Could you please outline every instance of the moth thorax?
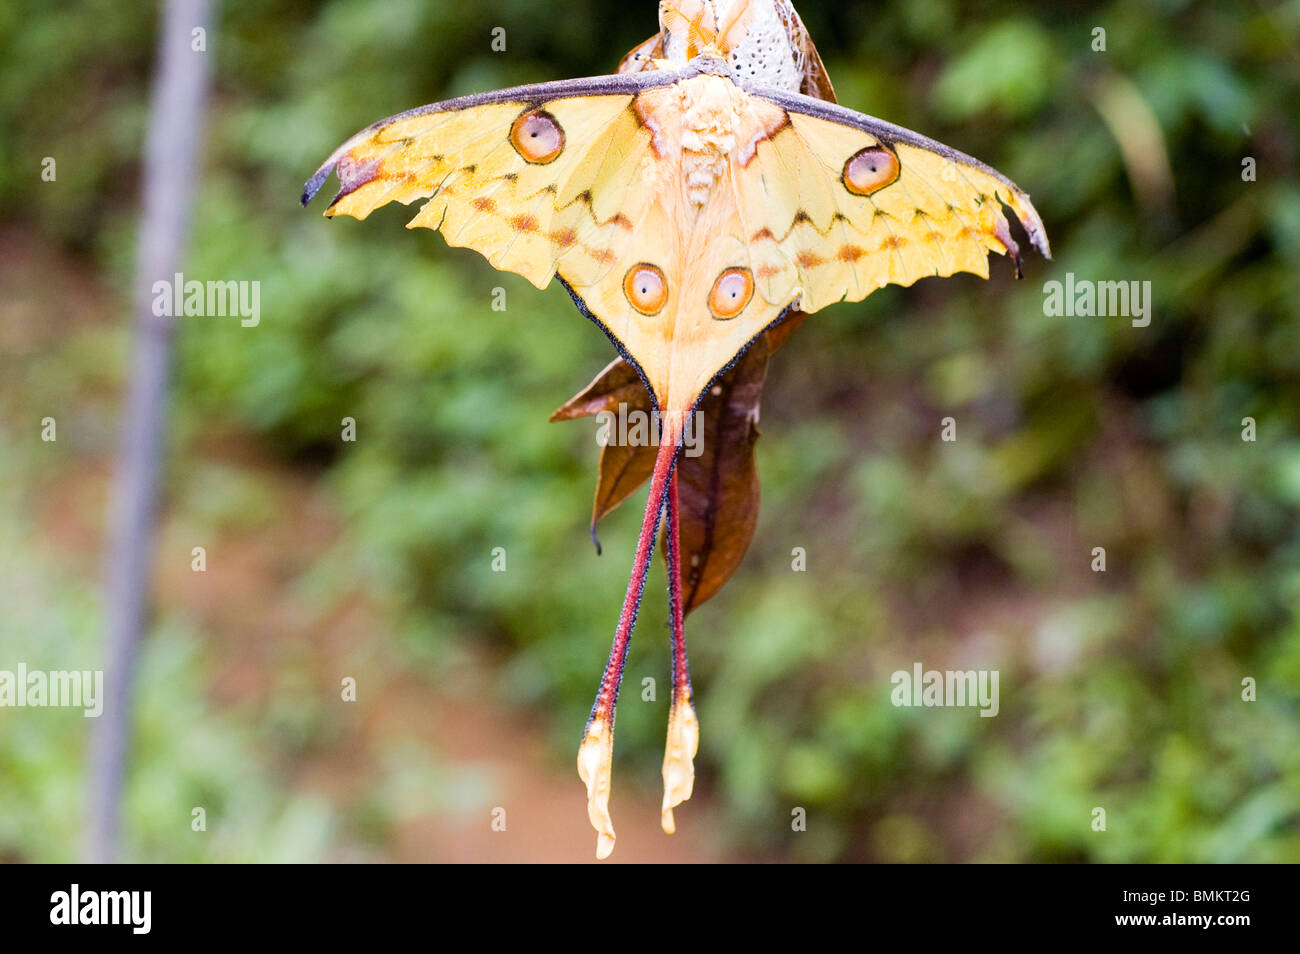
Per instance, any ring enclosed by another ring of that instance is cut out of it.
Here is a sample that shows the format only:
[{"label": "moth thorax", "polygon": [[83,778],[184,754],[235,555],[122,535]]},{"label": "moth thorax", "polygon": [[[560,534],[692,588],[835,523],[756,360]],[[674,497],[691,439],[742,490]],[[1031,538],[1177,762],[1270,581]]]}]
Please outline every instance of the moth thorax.
[{"label": "moth thorax", "polygon": [[728,158],[735,148],[736,109],[727,90],[730,84],[722,80],[702,87],[700,95],[692,96],[682,89],[681,139],[683,179],[688,200],[696,206],[702,206],[707,202],[710,192],[726,173]]}]

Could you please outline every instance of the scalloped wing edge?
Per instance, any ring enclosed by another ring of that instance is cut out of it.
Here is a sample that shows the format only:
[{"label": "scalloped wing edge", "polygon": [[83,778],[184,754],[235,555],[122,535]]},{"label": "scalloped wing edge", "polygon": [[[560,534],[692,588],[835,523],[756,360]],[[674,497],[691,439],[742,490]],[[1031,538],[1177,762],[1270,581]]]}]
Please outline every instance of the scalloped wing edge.
[{"label": "scalloped wing edge", "polygon": [[[375,171],[370,163],[346,163],[347,154],[355,145],[387,125],[411,117],[512,101],[539,103],[565,97],[627,93],[635,95],[646,89],[663,87],[705,72],[737,79],[725,62],[699,57],[681,70],[651,70],[528,85],[451,99],[399,113],[367,126],[342,143],[325,161],[306,183],[300,200],[305,207],[316,196],[332,172],[339,171],[340,188],[325,214],[342,198],[368,181]],[[1044,225],[1028,194],[1003,174],[972,156],[905,128],[833,103],[804,95],[742,84],[742,88],[785,109],[869,132],[888,145],[903,143],[923,149],[986,173],[1006,186],[1006,194],[996,196],[1013,211],[1033,246],[1049,261],[1052,257]],[[1019,246],[1008,234],[998,236],[1020,269]]]}]

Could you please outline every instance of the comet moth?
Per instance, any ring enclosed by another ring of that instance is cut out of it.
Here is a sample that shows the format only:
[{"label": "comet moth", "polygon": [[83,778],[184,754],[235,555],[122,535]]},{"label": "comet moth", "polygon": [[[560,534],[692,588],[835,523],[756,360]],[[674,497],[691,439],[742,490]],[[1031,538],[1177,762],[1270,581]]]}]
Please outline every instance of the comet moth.
[{"label": "comet moth", "polygon": [[661,520],[669,582],[673,683],[664,766],[663,829],[674,831],[673,808],[691,796],[699,734],[685,650],[678,468],[684,425],[716,380],[783,324],[841,301],[859,301],[880,287],[966,271],[988,278],[990,252],[1020,258],[1003,209],[1010,209],[1034,247],[1051,257],[1045,230],[1026,193],[997,171],[942,143],[837,105],[822,63],[789,0],[661,0],[660,31],[625,57],[617,74],[518,87],[435,103],[379,121],[344,142],[309,180],[302,196],[305,205],[335,172],[341,186],[324,214],[362,219],[387,202],[424,202],[408,226],[440,230],[449,245],[475,249],[497,268],[517,273],[541,289],[558,278],[582,313],[603,330],[642,385],[659,419],[660,440],[648,469],[649,493],[626,593],[609,657],[578,753],[599,859],[611,854],[616,840],[609,808],[615,709],[627,653]]}]

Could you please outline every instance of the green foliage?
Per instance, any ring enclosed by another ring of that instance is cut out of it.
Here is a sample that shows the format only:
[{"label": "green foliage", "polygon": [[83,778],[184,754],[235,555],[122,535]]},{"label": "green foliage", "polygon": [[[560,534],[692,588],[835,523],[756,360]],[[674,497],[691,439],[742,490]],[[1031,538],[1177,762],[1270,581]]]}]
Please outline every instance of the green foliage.
[{"label": "green foliage", "polygon": [[[338,827],[329,804],[317,799],[287,799],[279,787],[275,767],[259,764],[258,735],[243,712],[218,712],[206,702],[205,680],[213,665],[193,631],[169,622],[153,632],[139,665],[134,749],[126,798],[127,860],[203,862],[308,861],[329,859]],[[69,862],[79,860],[86,805],[85,749],[91,722],[80,709],[6,710],[0,728],[0,856],[9,861]],[[30,529],[7,507],[0,511],[0,532],[8,545],[0,551],[0,645],[6,670],[23,661],[29,670],[101,669],[101,611],[93,583],[54,563],[30,537]],[[6,502],[16,498],[17,473],[0,466],[0,489]],[[192,830],[195,807],[205,810],[204,832]]]},{"label": "green foliage", "polygon": [[[1300,185],[1297,181],[1296,7],[1246,3],[1112,3],[1033,9],[1005,0],[969,7],[948,1],[804,3],[798,5],[846,105],[910,126],[990,162],[1033,193],[1058,258],[1026,258],[1024,283],[999,259],[988,284],[968,276],[887,291],[815,316],[772,363],[759,454],[765,501],[754,546],[737,578],[687,625],[702,730],[700,791],[722,802],[727,843],[740,850],[804,859],[1186,861],[1300,861],[1300,424]],[[560,764],[569,765],[608,645],[632,547],[637,503],[607,520],[600,559],[585,538],[597,447],[587,424],[547,425],[546,416],[609,360],[610,346],[555,287],[542,293],[427,232],[405,232],[405,208],[330,223],[295,205],[301,183],[340,140],[375,119],[421,103],[506,84],[604,72],[654,27],[654,5],[617,3],[496,0],[482,3],[261,0],[224,6],[212,44],[217,80],[187,274],[262,282],[262,324],[186,318],[180,326],[176,462],[212,429],[241,431],[327,484],[348,528],[331,559],[381,598],[411,659],[435,668],[467,648],[501,655],[500,699],[545,713]],[[85,256],[127,300],[153,22],[134,5],[107,3],[0,12],[0,205],[36,239]],[[247,819],[220,856],[319,858],[336,829],[323,807],[280,805],[237,714],[195,709],[205,662],[191,630],[172,622],[155,639],[143,678],[142,753],[131,780],[140,858],[178,857],[161,815],[174,798],[236,801]],[[39,859],[69,858],[75,845],[52,835],[77,808],[76,736],[51,722],[48,737],[9,731],[0,741],[0,849]],[[59,639],[88,652],[99,615],[93,596],[64,575],[27,588],[5,569],[0,600],[22,597],[28,615],[0,619],[2,646],[54,659]],[[618,773],[655,787],[667,703],[639,701],[641,677],[669,678],[656,583],[633,648],[619,723]],[[888,676],[920,660],[929,668],[999,668],[1002,713],[894,708]],[[1082,279],[1152,281],[1153,322],[1044,316],[1042,284],[1072,272]],[[32,363],[31,387],[97,375],[82,331]],[[43,155],[59,156],[60,189],[32,185]],[[177,465],[171,489],[193,500],[195,474]],[[959,421],[955,445],[937,440],[942,417]],[[808,833],[790,832],[791,807],[808,809]],[[491,28],[507,28],[508,53],[490,52]],[[357,443],[338,441],[343,417],[357,419]],[[790,571],[791,548],[807,549],[807,573]],[[1153,130],[1158,153],[1125,151]],[[1106,573],[1089,570],[1093,546],[1107,550]],[[1258,680],[1258,702],[1240,701],[1244,677]],[[491,571],[492,548],[506,548],[508,572]],[[1245,156],[1258,160],[1258,182],[1241,180]],[[1257,421],[1258,441],[1241,440],[1243,417]],[[1107,832],[1090,829],[1093,808],[1106,809]],[[1091,49],[1096,26],[1107,29],[1107,52]],[[507,311],[491,310],[493,288],[505,288]]]}]

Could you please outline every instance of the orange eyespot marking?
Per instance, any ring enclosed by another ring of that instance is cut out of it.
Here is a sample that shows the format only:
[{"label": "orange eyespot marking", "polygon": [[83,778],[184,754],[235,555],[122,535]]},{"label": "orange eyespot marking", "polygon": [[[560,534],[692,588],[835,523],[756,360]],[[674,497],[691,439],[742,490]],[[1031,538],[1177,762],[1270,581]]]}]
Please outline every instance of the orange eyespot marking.
[{"label": "orange eyespot marking", "polygon": [[846,162],[842,176],[845,187],[852,193],[859,195],[869,195],[894,182],[899,176],[900,168],[898,159],[892,151],[883,147],[869,147],[856,153]]},{"label": "orange eyespot marking", "polygon": [[754,289],[754,280],[749,268],[730,268],[720,274],[710,293],[708,302],[713,318],[720,320],[727,320],[735,317],[746,307],[752,296]]},{"label": "orange eyespot marking", "polygon": [[565,141],[564,132],[554,117],[541,110],[523,114],[515,122],[511,131],[511,142],[515,149],[526,161],[536,164],[544,164],[553,161],[560,153],[564,147]]},{"label": "orange eyespot marking", "polygon": [[668,297],[667,283],[662,270],[655,266],[643,263],[633,266],[627,273],[624,280],[624,292],[632,306],[639,312],[648,316],[654,316],[662,310]]}]

